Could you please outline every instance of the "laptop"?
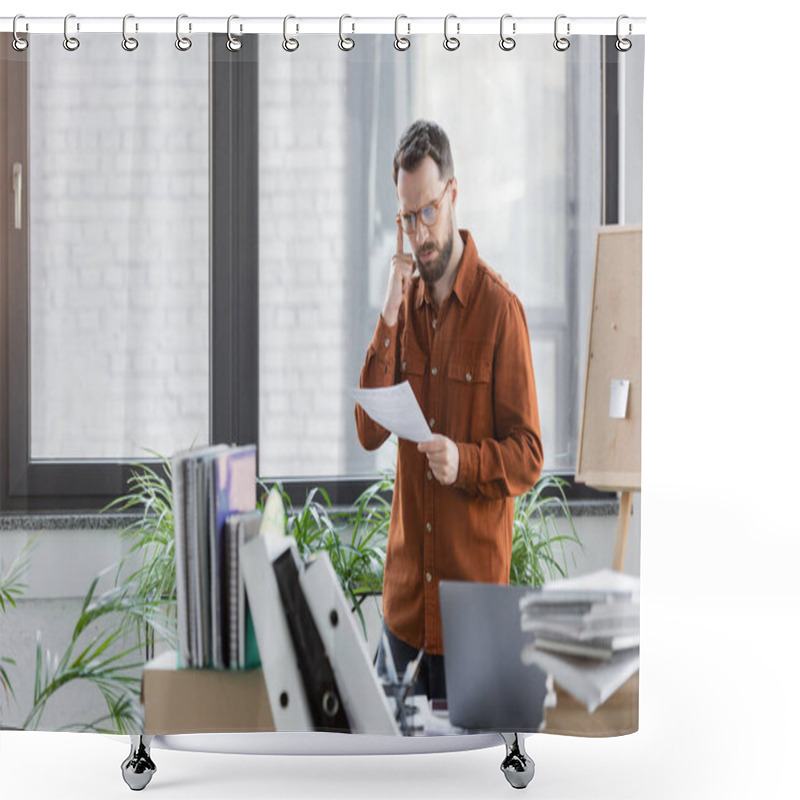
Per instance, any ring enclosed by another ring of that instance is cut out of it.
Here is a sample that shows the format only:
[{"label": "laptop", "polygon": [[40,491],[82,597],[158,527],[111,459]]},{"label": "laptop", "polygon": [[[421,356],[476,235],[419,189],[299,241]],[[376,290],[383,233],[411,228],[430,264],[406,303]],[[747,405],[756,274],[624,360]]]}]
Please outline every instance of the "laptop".
[{"label": "laptop", "polygon": [[537,667],[524,665],[521,660],[521,652],[526,639],[520,627],[519,600],[531,592],[532,588],[468,582],[440,581],[439,588],[442,622],[448,711],[451,723],[462,728],[508,732],[537,732],[544,717],[544,703],[547,692],[546,674]]}]

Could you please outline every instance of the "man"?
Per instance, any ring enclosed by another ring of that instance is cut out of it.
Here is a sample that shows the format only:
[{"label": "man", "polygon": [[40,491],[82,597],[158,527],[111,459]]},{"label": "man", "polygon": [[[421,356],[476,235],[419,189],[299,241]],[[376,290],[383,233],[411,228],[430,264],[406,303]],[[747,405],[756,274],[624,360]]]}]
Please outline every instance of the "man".
[{"label": "man", "polygon": [[[392,256],[384,305],[361,372],[360,386],[374,389],[408,380],[433,433],[433,441],[418,444],[400,439],[384,578],[384,629],[399,676],[420,648],[425,648],[417,688],[433,698],[446,697],[438,584],[441,579],[509,583],[514,498],[533,487],[541,472],[543,454],[527,324],[521,303],[500,277],[481,260],[469,231],[457,229],[456,206],[458,191],[448,137],[436,123],[419,120],[402,135],[392,165],[399,203],[396,253]],[[358,441],[368,450],[377,449],[390,434],[355,406]],[[383,672],[386,654],[382,643],[377,666]],[[404,232],[408,236],[412,254],[404,252]]]}]

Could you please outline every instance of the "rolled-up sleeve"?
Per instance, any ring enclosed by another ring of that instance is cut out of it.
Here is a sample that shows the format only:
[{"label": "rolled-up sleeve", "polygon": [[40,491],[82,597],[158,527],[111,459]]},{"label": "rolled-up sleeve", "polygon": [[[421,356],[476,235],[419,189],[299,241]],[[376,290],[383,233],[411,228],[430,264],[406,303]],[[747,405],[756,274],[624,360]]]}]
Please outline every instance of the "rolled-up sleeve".
[{"label": "rolled-up sleeve", "polygon": [[542,473],[543,452],[536,390],[528,329],[523,307],[517,297],[512,295],[506,307],[500,324],[494,355],[492,402],[495,425],[495,436],[476,442],[458,442],[459,468],[456,486],[471,495],[498,498],[522,495],[533,487]]}]

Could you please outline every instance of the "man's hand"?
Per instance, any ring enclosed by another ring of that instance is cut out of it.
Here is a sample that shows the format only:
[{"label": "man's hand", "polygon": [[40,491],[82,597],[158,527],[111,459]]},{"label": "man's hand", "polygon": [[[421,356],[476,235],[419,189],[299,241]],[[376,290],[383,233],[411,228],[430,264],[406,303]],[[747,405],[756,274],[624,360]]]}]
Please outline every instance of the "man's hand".
[{"label": "man's hand", "polygon": [[409,286],[414,269],[414,263],[413,256],[404,252],[403,230],[398,220],[397,227],[397,248],[396,253],[392,255],[388,288],[382,312],[382,316],[386,324],[392,327],[397,321],[398,313],[405,294]]},{"label": "man's hand", "polygon": [[443,485],[453,485],[457,479],[459,470],[459,452],[457,444],[447,437],[437,434],[433,434],[433,440],[426,442],[418,443],[419,452],[425,453],[427,457],[429,466],[435,478]]}]

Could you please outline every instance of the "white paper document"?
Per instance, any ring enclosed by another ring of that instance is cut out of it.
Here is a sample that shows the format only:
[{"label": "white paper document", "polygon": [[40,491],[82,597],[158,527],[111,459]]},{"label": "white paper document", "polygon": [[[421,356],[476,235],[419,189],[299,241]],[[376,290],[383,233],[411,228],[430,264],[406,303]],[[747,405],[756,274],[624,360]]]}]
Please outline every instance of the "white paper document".
[{"label": "white paper document", "polygon": [[415,442],[429,441],[433,439],[433,435],[419,405],[408,380],[394,386],[372,389],[351,389],[351,395],[371,419],[399,437]]},{"label": "white paper document", "polygon": [[611,381],[610,390],[609,417],[613,419],[626,419],[627,413],[630,384],[630,380],[619,380],[615,379]]}]

